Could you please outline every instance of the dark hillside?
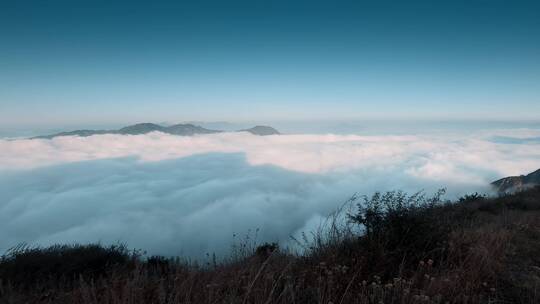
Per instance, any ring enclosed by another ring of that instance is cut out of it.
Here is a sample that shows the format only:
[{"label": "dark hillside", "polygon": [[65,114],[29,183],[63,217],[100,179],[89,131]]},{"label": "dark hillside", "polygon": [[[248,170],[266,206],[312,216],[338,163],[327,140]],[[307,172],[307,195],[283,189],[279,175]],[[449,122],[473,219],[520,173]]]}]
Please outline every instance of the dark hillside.
[{"label": "dark hillside", "polygon": [[525,190],[531,188],[535,186],[540,185],[540,169],[527,175],[515,176],[506,177],[496,181],[491,184],[496,188],[499,193],[513,193]]}]

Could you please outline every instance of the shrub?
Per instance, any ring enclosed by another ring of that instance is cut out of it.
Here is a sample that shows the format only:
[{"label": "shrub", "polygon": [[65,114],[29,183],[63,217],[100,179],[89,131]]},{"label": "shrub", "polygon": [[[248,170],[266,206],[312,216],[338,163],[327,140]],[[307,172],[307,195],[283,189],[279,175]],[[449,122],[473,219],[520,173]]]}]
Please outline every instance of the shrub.
[{"label": "shrub", "polygon": [[466,203],[483,201],[488,198],[487,197],[485,194],[480,194],[476,192],[472,194],[467,194],[459,198],[458,202],[461,203]]},{"label": "shrub", "polygon": [[412,263],[424,258],[437,248],[441,240],[445,240],[450,228],[434,218],[436,211],[443,203],[441,199],[446,190],[439,190],[434,196],[428,197],[422,192],[409,195],[401,191],[392,191],[382,194],[377,192],[371,197],[364,196],[363,201],[357,204],[357,214],[349,214],[349,219],[363,228],[363,234],[360,241],[366,248],[373,263],[384,258],[387,262]]},{"label": "shrub", "polygon": [[279,246],[278,244],[274,242],[275,243],[265,243],[257,247],[255,253],[258,256],[263,258],[267,258],[269,256],[273,253],[278,251],[279,250]]}]

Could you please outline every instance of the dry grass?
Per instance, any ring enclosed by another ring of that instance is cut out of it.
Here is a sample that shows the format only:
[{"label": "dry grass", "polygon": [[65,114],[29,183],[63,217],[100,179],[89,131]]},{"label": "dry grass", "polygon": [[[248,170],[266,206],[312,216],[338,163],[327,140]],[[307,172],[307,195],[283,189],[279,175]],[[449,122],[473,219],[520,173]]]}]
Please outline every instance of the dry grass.
[{"label": "dry grass", "polygon": [[[517,195],[494,199],[473,196],[453,204],[440,204],[412,210],[408,207],[388,218],[375,234],[360,234],[351,225],[341,225],[336,215],[328,222],[328,226],[315,234],[315,240],[308,242],[303,256],[280,251],[276,244],[267,244],[261,247],[245,246],[236,258],[227,262],[216,262],[203,266],[157,257],[146,260],[122,247],[102,250],[91,247],[93,253],[79,259],[82,251],[70,251],[70,246],[30,251],[22,250],[3,257],[0,263],[0,303],[79,303],[83,304],[154,303],[322,303],[327,304],[366,303],[540,303],[539,289],[540,283],[540,187]],[[46,268],[57,261],[49,256],[55,256],[62,252],[70,258],[57,268]]]}]

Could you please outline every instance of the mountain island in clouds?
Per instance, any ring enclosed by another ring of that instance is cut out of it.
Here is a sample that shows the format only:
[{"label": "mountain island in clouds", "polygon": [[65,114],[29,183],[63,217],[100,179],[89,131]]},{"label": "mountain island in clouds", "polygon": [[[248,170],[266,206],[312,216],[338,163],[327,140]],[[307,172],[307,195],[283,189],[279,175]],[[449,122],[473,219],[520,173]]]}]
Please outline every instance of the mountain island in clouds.
[{"label": "mountain island in clouds", "polygon": [[[50,135],[38,136],[32,138],[37,139],[50,139],[61,136],[76,136],[85,137],[95,135],[111,134],[130,135],[140,135],[152,132],[160,132],[173,135],[186,136],[191,136],[201,134],[210,134],[219,133],[225,131],[207,129],[202,127],[191,124],[177,124],[169,126],[163,126],[151,123],[140,123],[133,125],[127,126],[117,130],[79,130],[63,132]],[[272,127],[266,126],[255,126],[255,127],[238,131],[241,132],[248,132],[255,135],[265,136],[270,135],[279,135],[280,133]]]}]

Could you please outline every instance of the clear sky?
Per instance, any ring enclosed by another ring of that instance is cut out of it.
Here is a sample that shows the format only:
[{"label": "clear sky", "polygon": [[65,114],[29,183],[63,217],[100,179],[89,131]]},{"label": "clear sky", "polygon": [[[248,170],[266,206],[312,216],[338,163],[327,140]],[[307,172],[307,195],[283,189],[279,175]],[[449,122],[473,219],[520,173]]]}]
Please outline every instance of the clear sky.
[{"label": "clear sky", "polygon": [[540,119],[540,2],[487,0],[449,1],[172,1],[56,1],[0,0],[0,126],[27,124],[81,124],[122,122],[203,120],[210,121],[383,118],[416,119]]}]

